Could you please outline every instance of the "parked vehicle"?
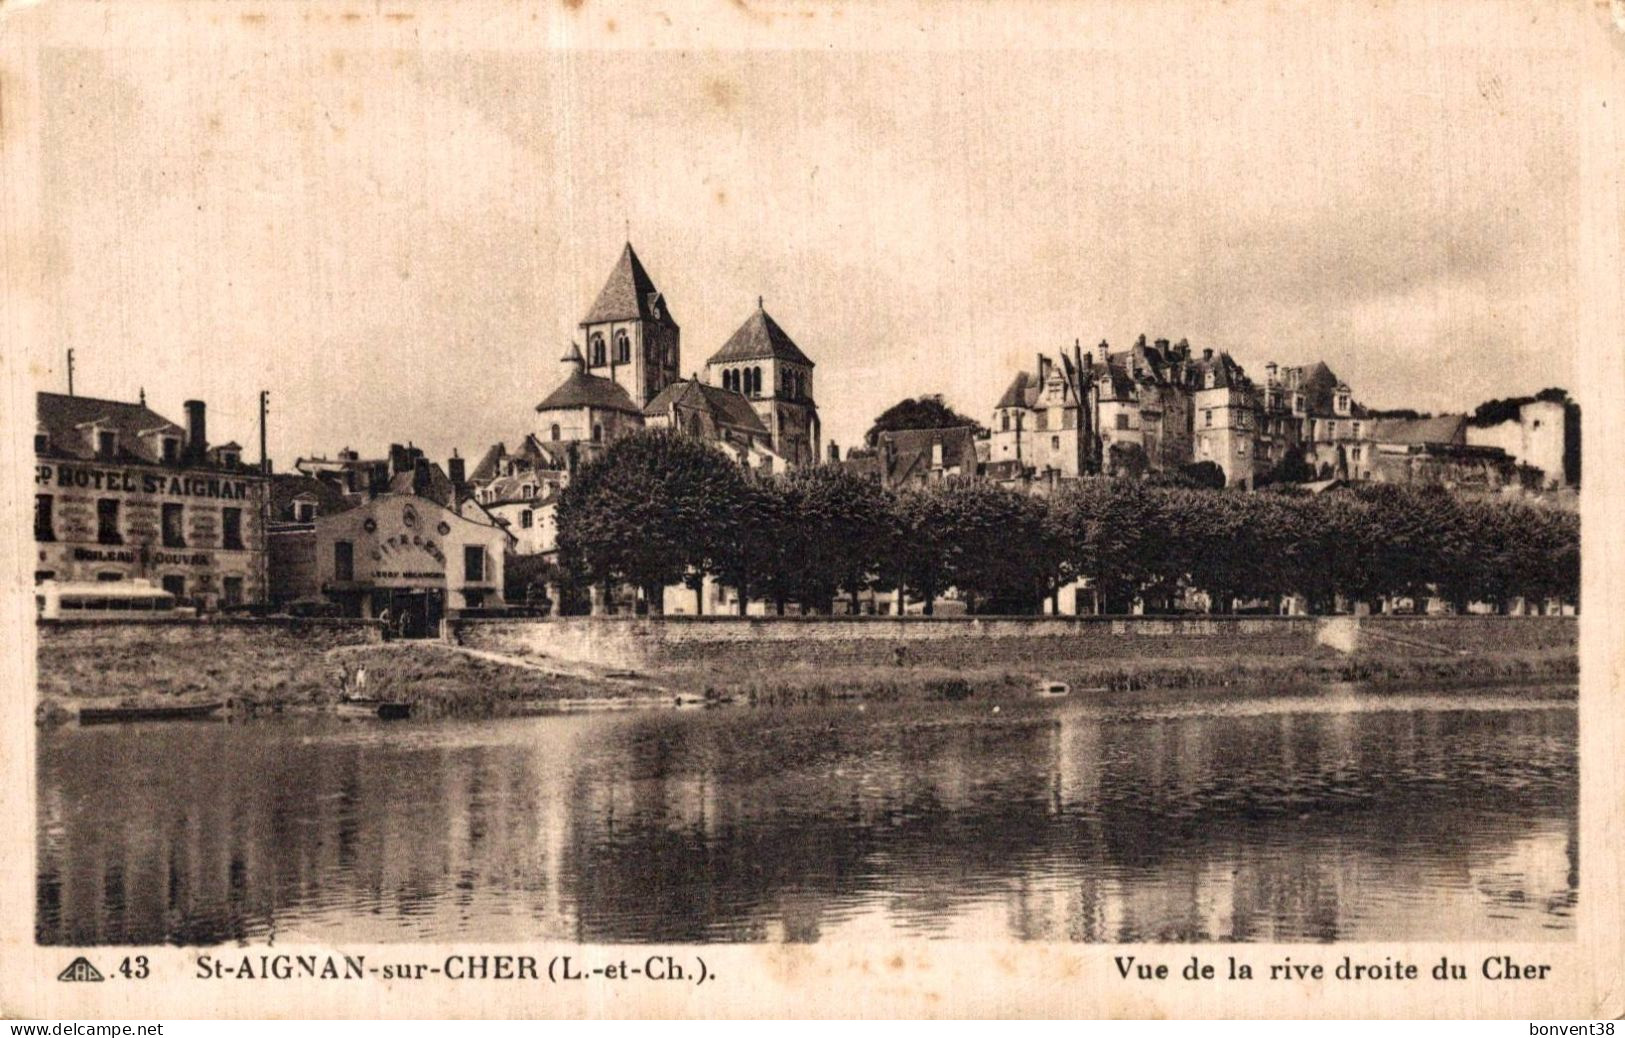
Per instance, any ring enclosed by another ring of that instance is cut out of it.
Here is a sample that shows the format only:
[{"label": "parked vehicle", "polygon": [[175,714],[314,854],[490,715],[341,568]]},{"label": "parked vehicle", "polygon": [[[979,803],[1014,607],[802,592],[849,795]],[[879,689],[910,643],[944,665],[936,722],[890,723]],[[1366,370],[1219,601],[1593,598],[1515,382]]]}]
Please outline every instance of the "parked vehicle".
[{"label": "parked vehicle", "polygon": [[128,620],[162,620],[195,616],[195,609],[177,606],[175,596],[145,580],[106,582],[60,582],[47,580],[38,585],[35,590],[37,613],[40,619],[85,621]]}]

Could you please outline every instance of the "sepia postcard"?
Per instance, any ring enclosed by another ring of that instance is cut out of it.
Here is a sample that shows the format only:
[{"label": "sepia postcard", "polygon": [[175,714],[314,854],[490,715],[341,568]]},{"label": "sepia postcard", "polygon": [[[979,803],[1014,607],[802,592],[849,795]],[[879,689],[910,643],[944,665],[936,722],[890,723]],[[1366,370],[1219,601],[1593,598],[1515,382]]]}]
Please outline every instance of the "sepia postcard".
[{"label": "sepia postcard", "polygon": [[1566,0],[1359,3],[815,0],[436,4],[401,0],[46,0],[0,4],[0,213],[4,751],[0,1011],[10,1018],[1479,1017],[1613,1021],[1625,1013],[1625,554],[1624,5]]}]

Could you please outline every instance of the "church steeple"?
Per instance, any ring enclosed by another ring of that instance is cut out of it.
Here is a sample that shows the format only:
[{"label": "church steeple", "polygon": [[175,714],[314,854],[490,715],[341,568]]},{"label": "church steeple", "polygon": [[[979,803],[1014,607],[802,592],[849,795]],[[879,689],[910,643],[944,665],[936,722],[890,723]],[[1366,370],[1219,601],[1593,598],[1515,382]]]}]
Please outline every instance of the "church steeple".
[{"label": "church steeple", "polygon": [[613,380],[622,385],[640,406],[647,405],[665,386],[678,379],[680,330],[663,297],[629,242],[580,326],[586,343],[584,370]]}]

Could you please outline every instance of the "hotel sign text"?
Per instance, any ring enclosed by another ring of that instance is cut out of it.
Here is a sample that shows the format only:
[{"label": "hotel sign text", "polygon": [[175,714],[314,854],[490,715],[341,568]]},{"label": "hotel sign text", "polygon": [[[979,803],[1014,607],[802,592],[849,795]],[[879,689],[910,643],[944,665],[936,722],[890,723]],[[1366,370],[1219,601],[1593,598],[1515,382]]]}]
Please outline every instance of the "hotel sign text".
[{"label": "hotel sign text", "polygon": [[248,482],[240,479],[225,479],[215,476],[94,468],[59,464],[36,466],[36,484],[69,488],[181,497],[245,500],[248,495]]}]

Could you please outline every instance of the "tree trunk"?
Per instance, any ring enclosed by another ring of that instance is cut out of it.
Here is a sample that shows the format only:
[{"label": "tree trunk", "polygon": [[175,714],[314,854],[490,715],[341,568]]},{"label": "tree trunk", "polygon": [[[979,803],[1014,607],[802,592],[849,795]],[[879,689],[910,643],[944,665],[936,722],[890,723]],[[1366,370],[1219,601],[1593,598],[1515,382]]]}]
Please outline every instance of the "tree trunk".
[{"label": "tree trunk", "polygon": [[775,596],[775,611],[776,615],[781,617],[785,615],[786,600],[781,596]]},{"label": "tree trunk", "polygon": [[696,597],[695,604],[695,609],[696,615],[703,615],[704,597],[703,593],[704,589],[702,584],[694,589]]},{"label": "tree trunk", "polygon": [[660,586],[652,586],[644,589],[647,615],[654,617],[663,615],[664,606],[663,597],[664,588]]},{"label": "tree trunk", "polygon": [[935,593],[927,593],[925,597],[923,608],[923,615],[928,616],[934,616]]},{"label": "tree trunk", "polygon": [[850,593],[850,613],[855,616],[860,614],[860,599],[859,592],[855,586]]}]

